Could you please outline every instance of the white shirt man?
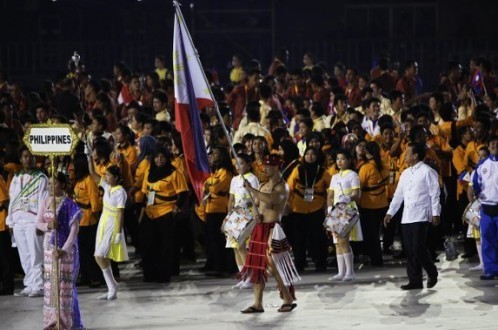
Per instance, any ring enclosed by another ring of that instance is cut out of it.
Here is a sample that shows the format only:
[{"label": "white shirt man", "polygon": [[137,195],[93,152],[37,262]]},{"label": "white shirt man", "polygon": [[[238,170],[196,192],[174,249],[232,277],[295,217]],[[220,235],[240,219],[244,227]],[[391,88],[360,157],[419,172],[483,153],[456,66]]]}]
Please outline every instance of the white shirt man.
[{"label": "white shirt man", "polygon": [[25,273],[24,284],[25,288],[19,293],[14,294],[20,296],[39,297],[43,296],[43,276],[42,272],[43,256],[43,235],[38,235],[36,225],[39,209],[39,201],[46,200],[48,193],[48,178],[41,172],[33,169],[34,160],[28,149],[24,149],[21,154],[21,160],[24,169],[22,170],[13,177],[9,190],[10,202],[6,224],[13,229],[13,234],[17,246],[22,267]]},{"label": "white shirt man", "polygon": [[405,161],[411,166],[401,173],[399,182],[384,220],[385,226],[389,223],[404,201],[404,206],[402,218],[402,232],[407,254],[407,270],[409,283],[400,287],[404,290],[417,289],[422,289],[422,266],[426,271],[428,275],[427,287],[432,288],[437,282],[438,272],[427,249],[427,237],[428,225],[431,221],[435,225],[439,224],[439,217],[441,209],[439,200],[440,196],[440,190],[437,172],[422,161],[425,157],[425,145],[410,143],[407,149]]}]

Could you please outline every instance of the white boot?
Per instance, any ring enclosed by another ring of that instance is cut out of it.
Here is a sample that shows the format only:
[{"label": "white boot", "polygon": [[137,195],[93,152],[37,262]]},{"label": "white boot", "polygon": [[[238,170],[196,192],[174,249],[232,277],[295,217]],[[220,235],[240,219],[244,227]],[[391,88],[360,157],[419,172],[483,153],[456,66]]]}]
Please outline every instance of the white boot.
[{"label": "white boot", "polygon": [[[240,281],[236,284],[232,286],[232,289],[241,289],[239,288],[243,285],[244,281],[245,280],[242,280]],[[243,267],[243,265],[237,265],[239,273],[242,271]]]},{"label": "white boot", "polygon": [[346,266],[344,255],[340,254],[336,254],[338,270],[338,274],[334,276],[328,278],[328,280],[334,281],[338,281],[342,280],[345,274],[345,270]]},{"label": "white boot", "polygon": [[344,258],[346,266],[346,271],[345,275],[342,280],[344,282],[354,281],[354,257],[352,252],[346,254],[345,254],[344,253]]},{"label": "white boot", "polygon": [[104,295],[98,297],[99,300],[113,300],[117,298],[117,283],[114,278],[112,273],[112,269],[110,266],[107,268],[102,270],[105,281],[108,288],[108,294]]},{"label": "white boot", "polygon": [[250,282],[250,278],[247,278],[239,287],[239,289],[252,289],[253,287],[253,283]]},{"label": "white boot", "polygon": [[482,252],[482,246],[480,240],[476,240],[476,248],[478,253],[479,259],[480,264],[474,267],[472,267],[468,270],[473,271],[482,271],[483,269]]}]

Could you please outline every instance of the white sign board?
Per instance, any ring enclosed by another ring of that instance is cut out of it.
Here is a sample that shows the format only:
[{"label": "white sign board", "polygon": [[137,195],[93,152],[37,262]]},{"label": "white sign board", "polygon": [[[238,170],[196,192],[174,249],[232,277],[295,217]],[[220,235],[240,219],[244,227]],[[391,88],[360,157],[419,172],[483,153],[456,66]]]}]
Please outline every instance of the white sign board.
[{"label": "white sign board", "polygon": [[24,137],[24,141],[32,153],[36,155],[70,155],[75,147],[78,140],[70,125],[59,124],[53,125],[32,125],[26,133]]}]

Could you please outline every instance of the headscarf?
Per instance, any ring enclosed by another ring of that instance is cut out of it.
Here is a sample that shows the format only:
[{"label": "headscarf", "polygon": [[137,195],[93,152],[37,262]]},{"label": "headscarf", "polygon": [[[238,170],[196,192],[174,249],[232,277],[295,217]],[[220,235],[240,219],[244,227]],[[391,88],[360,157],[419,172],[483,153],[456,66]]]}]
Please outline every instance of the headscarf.
[{"label": "headscarf", "polygon": [[172,174],[175,168],[171,163],[171,154],[167,149],[163,147],[159,147],[154,153],[154,159],[158,154],[163,154],[167,160],[165,165],[160,167],[156,165],[154,160],[151,161],[149,173],[148,178],[148,182],[153,183],[165,178]]},{"label": "headscarf", "polygon": [[[299,168],[299,177],[301,182],[306,185],[307,181],[307,188],[311,188],[314,181],[316,183],[321,177],[323,175],[324,169],[323,167],[319,166],[321,164],[319,155],[319,151],[311,147],[307,147],[305,151],[303,156],[301,165]],[[316,155],[316,161],[311,164],[306,162],[305,156],[309,150],[315,151]]]},{"label": "headscarf", "polygon": [[156,146],[156,140],[154,137],[146,135],[147,136],[142,136],[139,141],[139,146],[140,152],[138,156],[138,160],[136,163],[134,170],[135,172],[142,160],[151,155],[155,152]]}]

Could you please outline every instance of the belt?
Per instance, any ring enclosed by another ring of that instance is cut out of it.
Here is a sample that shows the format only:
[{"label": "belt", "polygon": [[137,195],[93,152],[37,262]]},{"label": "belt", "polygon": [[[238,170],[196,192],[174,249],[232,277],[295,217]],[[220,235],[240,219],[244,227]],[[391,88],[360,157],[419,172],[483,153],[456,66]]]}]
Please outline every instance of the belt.
[{"label": "belt", "polygon": [[176,195],[168,196],[155,195],[155,199],[156,198],[163,201],[176,201],[178,196],[178,195],[174,194]]},{"label": "belt", "polygon": [[[213,197],[219,197],[217,196],[223,197],[228,196],[229,193],[227,192],[220,191],[214,195],[217,195]],[[213,194],[212,194],[209,196],[213,196]]]},{"label": "belt", "polygon": [[78,202],[75,203],[82,209],[89,209],[91,208],[91,204],[85,204]]}]

